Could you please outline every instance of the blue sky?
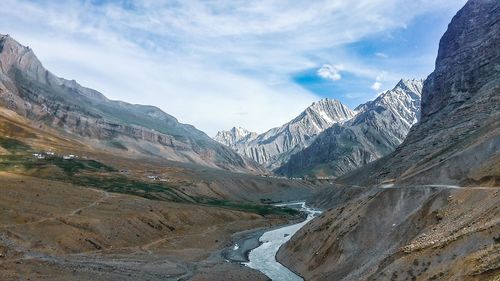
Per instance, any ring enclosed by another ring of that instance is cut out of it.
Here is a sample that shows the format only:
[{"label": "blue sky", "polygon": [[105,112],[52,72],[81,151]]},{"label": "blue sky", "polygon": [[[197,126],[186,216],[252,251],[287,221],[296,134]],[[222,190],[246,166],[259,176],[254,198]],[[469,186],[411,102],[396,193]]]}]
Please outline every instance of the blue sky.
[{"label": "blue sky", "polygon": [[317,68],[312,68],[301,71],[293,75],[293,81],[310,91],[322,97],[338,99],[352,108],[375,97],[382,91],[388,90],[395,85],[400,78],[408,78],[425,79],[433,69],[439,40],[456,11],[451,9],[443,11],[432,11],[418,16],[408,22],[407,26],[367,36],[358,41],[343,45],[343,52],[348,53],[358,60],[363,61],[365,65],[375,69],[380,69],[379,79],[357,74],[346,71],[340,71],[341,79],[336,80],[326,79],[317,74]]},{"label": "blue sky", "polygon": [[400,78],[425,78],[433,69],[439,40],[451,18],[464,4],[466,0],[360,0],[356,1],[336,0],[238,0],[196,1],[124,0],[120,1],[90,0],[61,1],[49,0],[30,1],[24,0],[4,0],[3,6],[8,8],[0,9],[0,33],[9,34],[22,43],[31,46],[44,65],[58,76],[76,80],[83,85],[99,90],[109,97],[135,103],[156,105],[186,123],[190,123],[212,135],[218,130],[239,126],[260,132],[287,122],[314,101],[325,97],[338,99],[352,108],[375,97],[382,91],[392,88]]}]

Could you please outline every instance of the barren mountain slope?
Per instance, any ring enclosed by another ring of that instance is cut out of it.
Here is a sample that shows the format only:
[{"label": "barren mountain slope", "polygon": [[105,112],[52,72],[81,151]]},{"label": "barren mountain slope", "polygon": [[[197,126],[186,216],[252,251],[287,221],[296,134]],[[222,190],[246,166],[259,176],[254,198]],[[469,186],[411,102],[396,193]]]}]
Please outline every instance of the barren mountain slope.
[{"label": "barren mountain slope", "polygon": [[197,164],[236,171],[260,172],[261,168],[254,162],[241,156],[211,139],[207,135],[190,125],[181,124],[175,118],[152,106],[134,105],[119,101],[112,101],[97,91],[80,86],[78,83],[57,77],[45,69],[30,48],[23,46],[7,35],[1,35],[0,40],[0,106],[10,109],[42,125],[47,125],[77,135],[84,141],[95,147],[113,149],[117,152],[135,157],[139,155]]},{"label": "barren mountain slope", "polygon": [[492,280],[500,274],[500,203],[500,193],[498,189],[451,189],[416,186],[403,188],[374,188],[362,191],[349,187],[337,190],[332,202],[326,205],[333,208],[327,211],[300,230],[278,253],[279,261],[297,271],[308,280]]},{"label": "barren mountain slope", "polygon": [[[46,126],[39,127],[38,123],[29,120],[12,111],[0,108],[0,170],[38,177],[82,184],[93,187],[106,189],[107,186],[114,186],[113,191],[118,192],[135,194],[143,188],[139,186],[129,189],[119,182],[126,181],[144,182],[154,186],[158,186],[159,190],[156,194],[162,196],[172,191],[188,200],[199,197],[210,198],[218,200],[236,200],[250,202],[260,202],[264,200],[284,200],[307,197],[315,190],[315,186],[307,182],[303,181],[270,178],[206,167],[194,164],[169,161],[142,156],[134,160],[125,155],[111,150],[97,149],[71,134],[62,132],[53,128]],[[35,159],[31,154],[49,151],[56,153],[59,157],[43,159]],[[99,167],[108,167],[113,170],[102,171],[87,167],[87,163],[93,163]],[[59,156],[74,154],[80,157],[70,161],[63,161]],[[141,193],[136,194],[141,196],[148,195]],[[149,177],[156,177],[152,181]],[[109,184],[98,184],[105,182]]]}]

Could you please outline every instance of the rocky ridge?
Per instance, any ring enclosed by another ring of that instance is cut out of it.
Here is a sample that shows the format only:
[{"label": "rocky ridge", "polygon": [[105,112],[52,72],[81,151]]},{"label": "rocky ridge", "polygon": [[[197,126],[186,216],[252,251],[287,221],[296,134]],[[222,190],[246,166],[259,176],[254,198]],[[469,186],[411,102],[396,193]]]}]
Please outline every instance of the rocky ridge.
[{"label": "rocky ridge", "polygon": [[44,126],[59,128],[66,133],[81,137],[96,147],[116,151],[136,157],[150,157],[197,164],[235,171],[260,172],[261,168],[254,162],[241,156],[211,139],[207,135],[190,125],[180,123],[176,118],[153,106],[137,105],[107,99],[104,95],[94,90],[80,86],[77,82],[59,78],[44,68],[31,49],[23,46],[6,34],[0,37],[0,105]]}]

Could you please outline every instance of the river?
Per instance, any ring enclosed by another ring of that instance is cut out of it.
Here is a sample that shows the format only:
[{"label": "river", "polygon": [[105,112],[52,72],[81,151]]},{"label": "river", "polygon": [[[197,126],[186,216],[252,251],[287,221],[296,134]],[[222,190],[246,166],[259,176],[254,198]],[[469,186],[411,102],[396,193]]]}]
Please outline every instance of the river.
[{"label": "river", "polygon": [[256,248],[250,251],[248,257],[249,261],[244,263],[248,267],[258,270],[263,273],[274,281],[287,281],[304,280],[299,276],[291,271],[276,260],[276,255],[280,247],[285,243],[300,229],[317,215],[322,212],[306,207],[305,202],[297,202],[295,203],[288,203],[276,205],[277,206],[281,206],[294,207],[302,211],[307,213],[307,217],[305,221],[295,224],[268,231],[263,233],[259,240],[261,244]]}]

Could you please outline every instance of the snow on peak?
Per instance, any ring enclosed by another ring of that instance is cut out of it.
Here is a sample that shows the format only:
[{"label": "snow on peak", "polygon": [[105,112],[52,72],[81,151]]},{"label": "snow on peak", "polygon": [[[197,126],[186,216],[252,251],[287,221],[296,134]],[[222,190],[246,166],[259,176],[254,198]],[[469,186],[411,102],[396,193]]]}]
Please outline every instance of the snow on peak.
[{"label": "snow on peak", "polygon": [[401,89],[401,90],[405,91],[409,91],[414,93],[420,95],[423,87],[424,80],[422,79],[401,79],[398,83],[394,88],[393,90]]},{"label": "snow on peak", "polygon": [[253,139],[257,136],[257,133],[252,132],[245,129],[241,127],[234,127],[228,131],[219,131],[213,139],[227,146],[231,147],[243,140],[248,140],[246,141]]},{"label": "snow on peak", "polygon": [[305,118],[303,117],[310,115],[314,118],[319,118],[323,120],[327,127],[331,126],[332,124],[346,120],[352,118],[355,114],[351,109],[344,105],[339,101],[335,99],[331,99],[325,98],[311,104],[299,117]]}]

